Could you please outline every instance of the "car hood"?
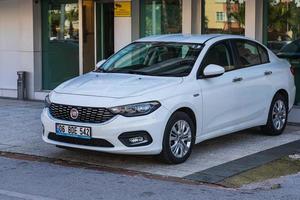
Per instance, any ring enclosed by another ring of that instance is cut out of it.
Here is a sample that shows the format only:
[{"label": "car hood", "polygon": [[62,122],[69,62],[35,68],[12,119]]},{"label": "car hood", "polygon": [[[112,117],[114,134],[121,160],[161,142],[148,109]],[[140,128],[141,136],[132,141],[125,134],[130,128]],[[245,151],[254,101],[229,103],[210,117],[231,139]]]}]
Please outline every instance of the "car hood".
[{"label": "car hood", "polygon": [[128,74],[106,73],[98,73],[93,72],[77,77],[66,82],[54,89],[55,93],[82,95],[104,97],[120,98],[138,96],[148,93],[160,90],[163,88],[170,87],[180,84],[183,80],[183,78],[173,77],[160,77],[137,75]]}]

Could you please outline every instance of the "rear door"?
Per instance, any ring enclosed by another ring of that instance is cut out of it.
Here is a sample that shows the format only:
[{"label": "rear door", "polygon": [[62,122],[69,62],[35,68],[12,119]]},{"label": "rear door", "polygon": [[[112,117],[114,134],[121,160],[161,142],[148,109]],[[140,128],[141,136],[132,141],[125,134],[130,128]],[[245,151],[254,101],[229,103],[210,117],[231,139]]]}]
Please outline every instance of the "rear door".
[{"label": "rear door", "polygon": [[269,110],[269,105],[272,98],[272,85],[270,79],[272,75],[272,67],[269,61],[268,54],[265,48],[259,44],[255,42],[247,40],[242,40],[231,40],[232,45],[235,50],[236,59],[239,66],[242,79],[241,83],[242,89],[242,93],[239,99],[241,100],[239,109],[237,114],[240,116],[240,120],[244,122],[246,126],[258,125],[263,122],[266,117]]}]

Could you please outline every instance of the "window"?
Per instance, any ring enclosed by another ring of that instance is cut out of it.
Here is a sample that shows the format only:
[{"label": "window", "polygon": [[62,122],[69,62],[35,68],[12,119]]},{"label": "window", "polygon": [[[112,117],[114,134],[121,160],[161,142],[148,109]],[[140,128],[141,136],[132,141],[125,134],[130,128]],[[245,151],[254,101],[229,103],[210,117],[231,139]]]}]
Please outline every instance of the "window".
[{"label": "window", "polygon": [[235,69],[233,62],[232,56],[226,44],[228,43],[221,43],[219,44],[218,44],[209,49],[205,57],[202,66],[203,66],[203,70],[207,65],[211,64],[215,64],[224,67],[225,71],[229,71]]},{"label": "window", "polygon": [[254,43],[249,41],[236,41],[235,43],[238,54],[238,60],[239,60],[242,67],[247,67],[249,66],[261,64],[261,60],[259,50],[258,52],[257,44]]},{"label": "window", "polygon": [[63,41],[63,40],[71,42],[78,42],[79,38],[79,19],[78,4],[76,3],[64,4],[54,3],[51,4],[49,4],[48,16],[49,26],[49,33],[48,33],[50,42],[51,41]]},{"label": "window", "polygon": [[[293,46],[292,42],[300,38],[300,0],[273,0],[268,2],[267,6],[267,14],[268,12],[267,21],[268,23],[266,28],[267,36],[267,44],[268,48],[272,50],[276,54],[282,51],[281,50],[288,45]],[[293,48],[289,53],[293,53],[294,52]]]},{"label": "window", "polygon": [[201,53],[202,45],[198,44],[176,43],[168,42],[137,42],[129,45],[114,55],[105,62],[98,70],[99,72],[112,73],[120,73],[139,74],[153,76],[163,76],[180,77],[189,75],[200,52]]},{"label": "window", "polygon": [[226,0],[215,0],[217,4],[218,3],[226,3]]},{"label": "window", "polygon": [[202,0],[203,4],[202,5],[204,9],[203,16],[203,23],[202,25],[203,29],[203,33],[209,34],[212,33],[226,33],[231,34],[244,35],[245,29],[245,0]]},{"label": "window", "polygon": [[225,19],[226,17],[224,12],[217,12],[216,15],[216,21],[221,21],[221,22],[225,21]]},{"label": "window", "polygon": [[182,4],[183,0],[140,0],[141,6],[141,26],[140,28],[142,37],[152,35],[166,34],[177,33],[182,33]]},{"label": "window", "polygon": [[258,49],[260,56],[262,64],[263,63],[268,63],[269,62],[269,58],[267,50],[260,45],[258,45]]}]

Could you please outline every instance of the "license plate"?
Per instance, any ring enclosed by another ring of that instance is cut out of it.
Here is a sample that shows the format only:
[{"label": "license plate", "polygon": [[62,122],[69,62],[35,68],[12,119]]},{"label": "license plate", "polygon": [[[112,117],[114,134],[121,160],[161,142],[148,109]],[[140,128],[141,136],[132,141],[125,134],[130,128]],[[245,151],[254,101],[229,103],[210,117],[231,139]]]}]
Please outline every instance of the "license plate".
[{"label": "license plate", "polygon": [[57,122],[56,127],[56,134],[59,135],[73,137],[79,138],[90,139],[92,135],[91,134],[91,128],[89,127],[79,126],[63,124],[58,124]]}]

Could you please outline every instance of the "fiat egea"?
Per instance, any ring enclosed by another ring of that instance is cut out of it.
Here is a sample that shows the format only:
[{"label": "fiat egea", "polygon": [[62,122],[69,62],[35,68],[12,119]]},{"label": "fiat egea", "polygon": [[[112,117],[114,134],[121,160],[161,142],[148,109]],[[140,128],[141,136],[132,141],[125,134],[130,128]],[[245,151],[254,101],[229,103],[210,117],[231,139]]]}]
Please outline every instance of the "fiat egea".
[{"label": "fiat egea", "polygon": [[42,113],[41,118],[43,125],[43,141],[62,147],[68,147],[122,154],[159,155],[167,162],[175,164],[184,162],[190,155],[194,145],[208,139],[235,132],[252,127],[260,127],[264,134],[273,135],[278,135],[282,133],[286,126],[289,111],[292,107],[295,97],[295,87],[292,67],[288,62],[279,58],[263,45],[254,40],[240,36],[226,35],[172,35],[150,36],[136,41],[123,48],[106,60],[100,61],[94,71],[66,81],[53,90],[45,99],[45,107]]}]

